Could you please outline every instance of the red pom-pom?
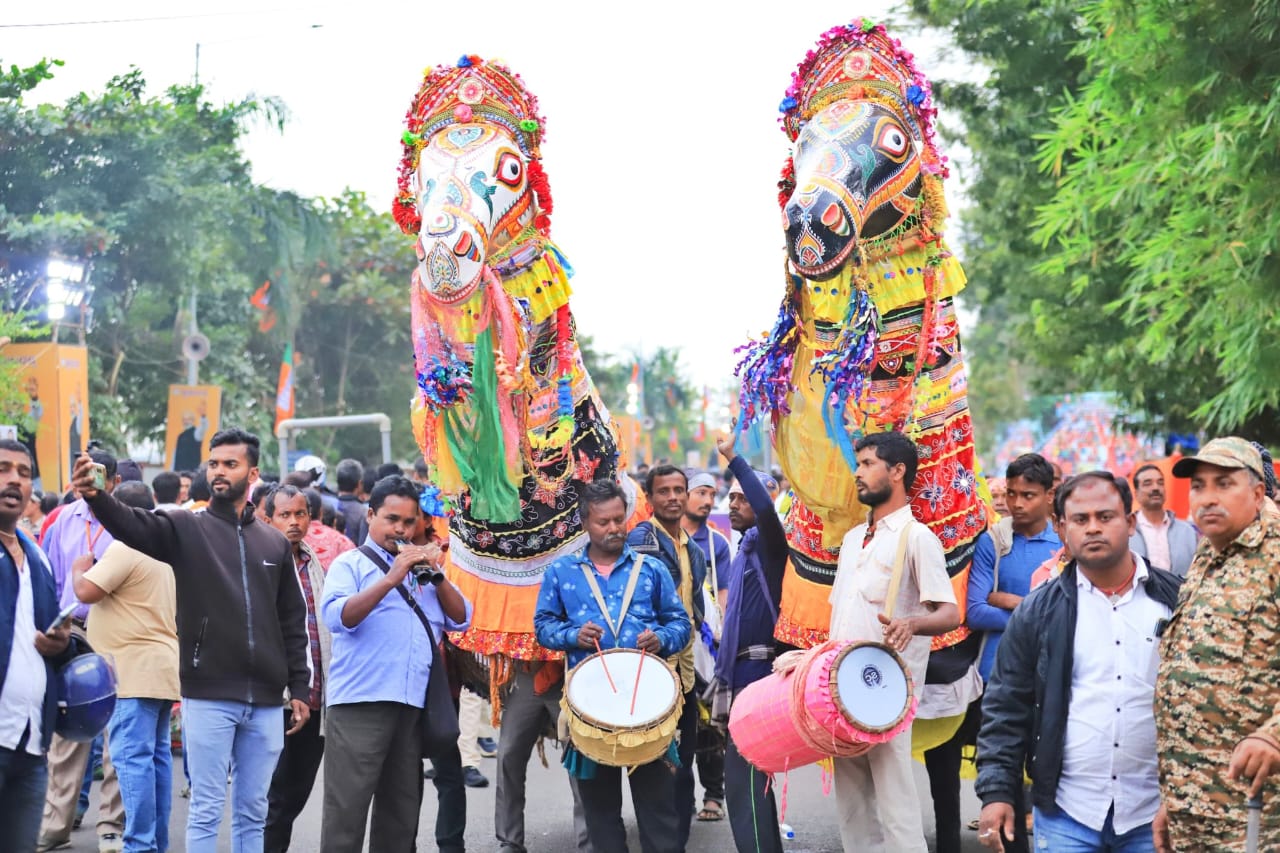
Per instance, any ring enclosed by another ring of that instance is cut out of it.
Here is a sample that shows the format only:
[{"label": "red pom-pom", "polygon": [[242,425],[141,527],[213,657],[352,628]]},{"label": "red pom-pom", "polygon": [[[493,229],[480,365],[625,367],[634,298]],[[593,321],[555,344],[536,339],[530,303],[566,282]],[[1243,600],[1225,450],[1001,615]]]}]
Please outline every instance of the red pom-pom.
[{"label": "red pom-pom", "polygon": [[795,189],[795,184],[794,163],[793,158],[789,156],[786,160],[782,169],[780,180],[778,182],[778,201],[780,208],[784,208],[790,199]]},{"label": "red pom-pom", "polygon": [[540,161],[535,159],[529,162],[527,169],[529,185],[535,196],[539,213],[535,216],[534,223],[535,227],[544,235],[548,233],[550,226],[550,215],[553,211],[553,201],[549,185],[549,181]]}]

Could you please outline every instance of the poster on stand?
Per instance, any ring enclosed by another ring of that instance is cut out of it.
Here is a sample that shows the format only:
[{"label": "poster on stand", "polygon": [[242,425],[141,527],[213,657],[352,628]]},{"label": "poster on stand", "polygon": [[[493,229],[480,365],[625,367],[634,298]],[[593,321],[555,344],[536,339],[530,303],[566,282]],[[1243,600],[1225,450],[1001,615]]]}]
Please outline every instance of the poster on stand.
[{"label": "poster on stand", "polygon": [[208,456],[210,438],[220,429],[221,388],[217,386],[197,385],[169,385],[167,413],[164,464],[167,469],[175,471],[194,471]]}]

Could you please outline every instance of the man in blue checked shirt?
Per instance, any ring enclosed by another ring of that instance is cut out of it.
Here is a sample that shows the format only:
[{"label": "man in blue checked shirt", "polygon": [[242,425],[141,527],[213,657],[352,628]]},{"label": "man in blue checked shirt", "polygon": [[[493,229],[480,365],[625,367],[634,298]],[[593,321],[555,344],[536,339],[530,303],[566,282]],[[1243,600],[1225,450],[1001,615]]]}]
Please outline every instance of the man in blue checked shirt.
[{"label": "man in blue checked shirt", "polygon": [[[545,571],[534,622],[537,641],[546,648],[565,651],[570,669],[596,650],[597,643],[602,648],[636,648],[668,658],[688,645],[693,627],[666,568],[654,558],[639,555],[626,544],[626,500],[621,487],[611,480],[601,480],[583,487],[578,510],[590,543],[582,552],[557,559]],[[677,848],[677,819],[673,808],[675,771],[665,757],[633,769],[628,775],[643,852],[664,853]],[[594,765],[594,776],[579,783],[590,845],[599,852],[626,850],[625,832],[621,816],[621,768]],[[641,572],[629,607],[622,613],[624,595],[633,572]],[[593,575],[609,612],[603,615],[586,577]],[[612,625],[618,625],[616,637]]]},{"label": "man in blue checked shirt", "polygon": [[430,623],[437,642],[444,632],[468,629],[473,607],[451,582],[418,581],[413,568],[427,563],[439,567],[444,554],[436,543],[398,545],[411,539],[420,514],[418,486],[406,478],[393,475],[378,481],[369,497],[368,534],[362,548],[341,554],[328,569],[320,613],[332,635],[332,653],[326,688],[325,776],[321,853],[360,853],[371,800],[374,814],[370,836],[370,850],[408,850],[416,837],[422,790],[422,720],[430,668],[438,663],[438,649],[432,647],[423,623],[404,597],[411,597]]}]

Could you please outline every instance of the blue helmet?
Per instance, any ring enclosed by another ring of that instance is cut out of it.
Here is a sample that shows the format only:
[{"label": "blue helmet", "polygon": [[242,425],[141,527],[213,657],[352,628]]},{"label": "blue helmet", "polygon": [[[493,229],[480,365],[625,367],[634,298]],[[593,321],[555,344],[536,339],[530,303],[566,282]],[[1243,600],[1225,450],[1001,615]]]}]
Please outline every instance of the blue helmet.
[{"label": "blue helmet", "polygon": [[73,741],[86,742],[91,741],[104,730],[113,712],[116,702],[116,677],[112,666],[107,659],[95,652],[77,656],[57,671],[58,713],[55,730],[59,735]]}]

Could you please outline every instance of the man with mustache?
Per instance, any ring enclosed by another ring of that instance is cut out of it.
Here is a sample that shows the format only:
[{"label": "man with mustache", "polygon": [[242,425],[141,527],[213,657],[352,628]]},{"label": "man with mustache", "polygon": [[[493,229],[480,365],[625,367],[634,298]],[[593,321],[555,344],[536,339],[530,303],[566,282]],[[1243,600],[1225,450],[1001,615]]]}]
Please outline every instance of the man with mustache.
[{"label": "man with mustache", "polygon": [[[913,681],[916,695],[922,693],[932,637],[958,628],[961,620],[941,543],[928,527],[915,520],[908,497],[919,465],[916,445],[901,432],[889,431],[864,436],[855,444],[856,462],[855,484],[859,501],[869,508],[868,521],[852,529],[843,539],[831,595],[830,639],[835,640],[883,642],[901,654]],[[883,850],[895,853],[925,853],[926,847],[911,755],[911,728],[860,756],[834,759],[834,775],[841,836],[844,850]],[[901,579],[896,600],[888,600],[895,576]]]},{"label": "man with mustache", "polygon": [[[1209,441],[1198,454],[1180,459],[1173,468],[1174,477],[1189,478],[1192,518],[1205,536],[1198,548],[1177,607],[1163,634],[1155,703],[1163,805],[1155,823],[1157,851],[1243,851],[1247,825],[1246,799],[1259,796],[1280,761],[1280,521],[1263,510],[1265,492],[1263,463],[1258,450],[1242,438],[1228,437]],[[1273,795],[1263,805],[1260,850],[1280,850],[1280,801]]]},{"label": "man with mustache", "polygon": [[1139,467],[1133,476],[1134,491],[1140,508],[1136,516],[1136,530],[1130,541],[1130,548],[1153,565],[1168,569],[1180,577],[1185,577],[1196,551],[1199,535],[1193,526],[1175,517],[1172,511],[1165,509],[1166,492],[1163,473],[1156,465],[1146,464]]},{"label": "man with mustache", "polygon": [[1102,470],[1068,478],[1056,496],[1056,515],[1068,550],[1074,557],[1058,575],[1028,595],[1008,620],[983,702],[976,790],[983,803],[978,838],[990,850],[1003,851],[1014,835],[1015,803],[1022,794],[1024,768],[1029,768],[1034,782],[1036,846],[1051,850],[1136,852],[1152,850],[1152,823],[1159,805],[1155,721],[1151,712],[1158,655],[1156,633],[1176,604],[1180,579],[1130,551],[1132,497],[1125,482]]},{"label": "man with mustache", "polygon": [[[696,632],[700,630],[705,614],[701,589],[706,577],[706,562],[702,551],[692,543],[682,526],[689,498],[687,474],[675,466],[664,464],[651,467],[644,482],[644,490],[653,510],[653,517],[636,525],[626,542],[639,553],[656,558],[665,565]],[[677,842],[674,853],[684,853],[694,812],[694,767],[698,715],[693,645],[691,640],[680,652],[677,661],[684,701],[678,726],[680,767],[677,771],[674,799],[677,818]]]},{"label": "man with mustache", "polygon": [[[578,510],[590,543],[582,551],[559,558],[545,570],[534,619],[536,638],[543,647],[566,652],[566,666],[572,668],[598,648],[637,648],[669,658],[689,646],[692,625],[667,568],[657,559],[639,554],[626,541],[627,504],[622,487],[610,480],[601,480],[582,487]],[[671,853],[678,850],[678,814],[672,807],[675,787],[672,768],[664,756],[630,770],[628,777],[643,853]],[[598,765],[578,752],[574,768],[581,776],[578,786],[592,850],[604,853],[627,850],[626,836],[621,816],[621,768]]]},{"label": "man with mustache", "polygon": [[29,851],[36,847],[47,783],[46,752],[51,741],[57,717],[56,666],[68,661],[73,654],[69,624],[64,622],[46,632],[59,613],[57,593],[47,559],[31,539],[18,530],[18,522],[31,496],[34,463],[32,454],[21,442],[0,439],[0,851]]},{"label": "man with mustache", "polygon": [[[270,781],[286,736],[302,729],[311,714],[307,701],[311,684],[305,604],[294,566],[291,545],[281,533],[257,521],[246,496],[252,478],[256,476],[260,444],[257,436],[233,427],[212,436],[206,472],[212,496],[204,513],[175,510],[153,513],[127,506],[95,487],[91,458],[78,456],[72,482],[95,516],[117,540],[173,567],[176,581],[185,748],[192,784],[185,848],[190,853],[215,853],[230,773],[232,777],[232,848],[237,851],[262,849]],[[280,719],[280,703],[287,687],[291,698],[291,728],[286,733]]]},{"label": "man with mustache", "polygon": [[[324,696],[332,643],[332,635],[317,612],[324,593],[325,570],[318,555],[305,540],[312,514],[310,497],[294,486],[285,484],[269,490],[263,500],[263,512],[269,524],[284,535],[292,549],[294,565],[304,597],[312,679],[306,699],[310,714],[306,723],[293,737],[287,738],[274,772],[268,794],[268,809],[264,835],[264,850],[268,853],[283,853],[288,850],[294,821],[304,808],[311,793],[324,751]],[[285,708],[286,719],[293,712]]]}]

